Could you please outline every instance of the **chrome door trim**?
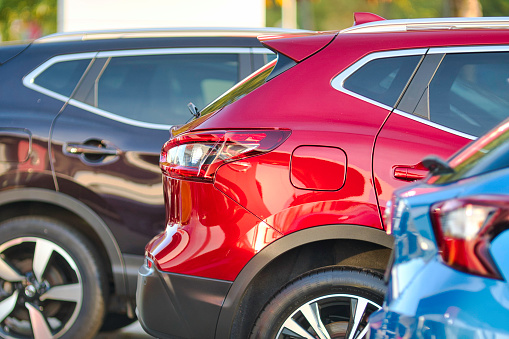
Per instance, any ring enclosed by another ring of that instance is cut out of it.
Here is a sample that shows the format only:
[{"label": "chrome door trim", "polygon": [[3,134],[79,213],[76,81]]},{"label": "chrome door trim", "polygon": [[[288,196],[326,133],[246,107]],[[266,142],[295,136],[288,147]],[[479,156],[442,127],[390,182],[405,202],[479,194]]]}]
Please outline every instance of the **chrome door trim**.
[{"label": "chrome door trim", "polygon": [[509,45],[493,45],[491,46],[467,46],[445,47],[435,47],[428,49],[419,49],[395,51],[377,52],[368,55],[357,61],[335,77],[331,82],[332,87],[339,91],[389,111],[393,110],[394,113],[435,128],[470,140],[477,140],[476,136],[470,135],[436,123],[413,114],[402,111],[378,102],[353,92],[343,87],[344,81],[352,74],[367,63],[373,60],[380,58],[387,57],[432,54],[472,53],[493,52],[509,52]]},{"label": "chrome door trim", "polygon": [[441,54],[464,53],[470,53],[503,52],[509,52],[509,45],[492,45],[488,46],[466,46],[444,47],[433,47],[429,49],[428,54]]},{"label": "chrome door trim", "polygon": [[47,89],[43,87],[38,85],[34,83],[35,78],[48,68],[53,65],[60,62],[76,60],[88,59],[92,60],[97,54],[97,52],[89,52],[87,53],[79,53],[66,55],[62,55],[56,56],[48,60],[42,64],[26,75],[23,79],[23,84],[24,86],[51,97],[64,102],[68,101],[69,98],[65,96]]},{"label": "chrome door trim", "polygon": [[138,127],[161,130],[168,130],[172,125],[152,123],[127,118],[111,112],[103,110],[60,94],[35,84],[34,79],[51,66],[59,62],[86,59],[114,57],[119,57],[149,55],[182,54],[268,54],[273,53],[264,47],[235,47],[231,48],[215,47],[187,47],[185,48],[160,48],[136,50],[107,51],[69,54],[56,56],[48,60],[26,75],[23,79],[24,86],[50,97],[69,104],[76,107],[118,122]]},{"label": "chrome door trim", "polygon": [[445,126],[440,125],[429,120],[423,118],[400,110],[394,109],[393,113],[397,114],[421,123],[435,128],[455,135],[471,140],[475,140],[478,138],[475,136],[473,136],[450,128]]},{"label": "chrome door trim", "polygon": [[418,49],[377,52],[372,53],[360,59],[332,79],[330,84],[334,89],[364,101],[385,109],[390,111],[394,108],[361,95],[344,88],[344,83],[348,77],[369,62],[377,59],[384,58],[404,56],[409,56],[418,55],[422,56],[426,54],[427,48],[422,48]]}]

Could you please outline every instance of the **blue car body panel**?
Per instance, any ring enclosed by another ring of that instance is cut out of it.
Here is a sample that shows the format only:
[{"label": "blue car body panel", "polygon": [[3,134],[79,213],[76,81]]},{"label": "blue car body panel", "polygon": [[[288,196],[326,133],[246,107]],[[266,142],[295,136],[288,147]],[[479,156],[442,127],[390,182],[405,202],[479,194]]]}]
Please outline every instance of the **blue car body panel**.
[{"label": "blue car body panel", "polygon": [[502,231],[491,243],[489,250],[504,280],[493,279],[462,272],[450,267],[443,262],[438,250],[430,217],[431,206],[438,202],[456,198],[484,195],[509,195],[509,168],[443,185],[429,185],[425,183],[418,183],[396,191],[394,200],[393,231],[395,242],[392,267],[387,268],[390,272],[388,291],[382,309],[372,315],[370,319],[370,338],[500,338],[509,337],[509,285],[506,280],[509,276],[509,230]]}]

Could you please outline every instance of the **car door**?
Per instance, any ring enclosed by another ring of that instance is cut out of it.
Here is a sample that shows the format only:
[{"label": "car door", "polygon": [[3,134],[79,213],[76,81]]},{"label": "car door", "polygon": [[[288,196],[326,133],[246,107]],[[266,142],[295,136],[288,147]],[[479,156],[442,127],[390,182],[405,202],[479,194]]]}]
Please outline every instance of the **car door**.
[{"label": "car door", "polygon": [[424,177],[428,172],[420,163],[425,156],[434,155],[446,159],[468,143],[491,129],[509,115],[509,101],[507,95],[509,91],[509,50],[506,46],[485,47],[463,47],[431,48],[395,110],[391,113],[380,132],[374,146],[373,171],[379,204],[382,210],[394,189],[404,184]]},{"label": "car door", "polygon": [[[27,82],[32,88],[67,102],[53,124],[51,149],[52,165],[58,190],[85,203],[100,216],[110,229],[127,261],[130,255],[141,256],[148,240],[164,228],[164,209],[160,170],[158,164],[160,149],[169,136],[168,130],[172,125],[184,123],[192,117],[186,105],[191,101],[201,108],[246,75],[246,66],[251,72],[254,64],[249,56],[254,53],[252,48],[168,48],[164,49],[138,50],[87,53],[56,57],[46,62],[28,76]],[[48,89],[48,83],[58,83],[58,77],[74,64],[87,64],[87,72],[73,93],[59,93],[57,88]],[[242,60],[249,60],[248,66],[242,64]]]}]

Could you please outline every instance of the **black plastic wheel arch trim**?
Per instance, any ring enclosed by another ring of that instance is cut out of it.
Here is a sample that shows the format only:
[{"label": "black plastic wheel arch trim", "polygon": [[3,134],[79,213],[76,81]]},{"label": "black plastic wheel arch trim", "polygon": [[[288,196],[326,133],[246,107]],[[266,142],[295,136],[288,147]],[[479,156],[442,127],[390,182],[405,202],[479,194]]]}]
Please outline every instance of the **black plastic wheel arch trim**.
[{"label": "black plastic wheel arch trim", "polygon": [[392,236],[386,234],[385,231],[371,227],[355,225],[326,225],[313,227],[298,231],[288,235],[270,244],[259,252],[256,256],[252,258],[239,274],[229,290],[224,301],[218,321],[215,338],[230,338],[231,327],[244,292],[254,277],[267,265],[275,258],[297,247],[319,241],[328,240],[360,240],[380,245],[392,250],[394,240]]},{"label": "black plastic wheel arch trim", "polygon": [[124,261],[118,244],[113,235],[107,226],[97,214],[84,204],[73,198],[55,191],[37,188],[23,188],[19,189],[13,189],[0,192],[0,206],[11,203],[27,201],[42,202],[54,205],[59,206],[76,214],[91,226],[101,240],[111,262],[114,284],[118,295],[127,295],[129,292],[125,276],[126,276]]}]

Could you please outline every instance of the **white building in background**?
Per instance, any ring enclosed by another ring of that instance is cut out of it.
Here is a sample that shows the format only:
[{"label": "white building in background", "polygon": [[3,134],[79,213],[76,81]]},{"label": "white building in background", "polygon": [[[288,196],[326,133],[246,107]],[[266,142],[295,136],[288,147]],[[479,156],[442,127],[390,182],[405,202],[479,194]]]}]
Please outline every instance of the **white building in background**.
[{"label": "white building in background", "polygon": [[76,31],[149,27],[153,28],[164,27],[265,27],[265,0],[121,0],[58,0],[58,32]]}]

